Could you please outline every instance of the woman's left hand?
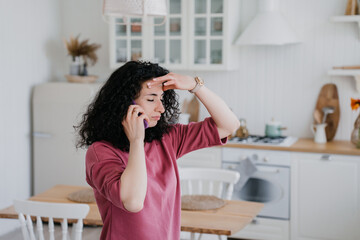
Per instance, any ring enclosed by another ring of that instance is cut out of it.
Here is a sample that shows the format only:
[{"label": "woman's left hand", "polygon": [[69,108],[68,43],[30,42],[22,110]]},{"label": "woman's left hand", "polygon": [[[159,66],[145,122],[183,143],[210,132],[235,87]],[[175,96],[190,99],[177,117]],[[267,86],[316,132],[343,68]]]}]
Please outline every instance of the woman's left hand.
[{"label": "woman's left hand", "polygon": [[174,73],[171,72],[166,75],[159,77],[155,78],[150,82],[146,85],[150,88],[154,85],[161,84],[163,84],[163,91],[165,91],[171,89],[189,90],[193,89],[196,85],[195,79],[193,77]]}]

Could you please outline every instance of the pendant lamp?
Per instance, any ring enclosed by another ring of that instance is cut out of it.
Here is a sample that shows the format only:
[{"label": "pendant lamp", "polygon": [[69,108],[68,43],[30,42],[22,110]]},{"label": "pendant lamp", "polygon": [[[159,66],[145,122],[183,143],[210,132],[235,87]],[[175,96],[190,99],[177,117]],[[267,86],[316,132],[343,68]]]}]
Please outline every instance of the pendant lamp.
[{"label": "pendant lamp", "polygon": [[236,45],[282,45],[289,44],[300,43],[298,38],[279,9],[279,0],[258,0],[259,5],[258,9],[260,9],[255,17],[235,42]]},{"label": "pendant lamp", "polygon": [[159,17],[163,17],[163,21],[159,24],[153,24],[156,25],[160,25],[164,24],[166,19],[167,13],[167,9],[166,0],[103,0],[103,16],[106,22],[109,22],[109,17],[116,17],[124,19],[123,23],[116,23],[123,25],[127,24],[127,17],[142,17],[142,22],[131,23],[137,25],[147,22],[146,21],[147,16]]}]

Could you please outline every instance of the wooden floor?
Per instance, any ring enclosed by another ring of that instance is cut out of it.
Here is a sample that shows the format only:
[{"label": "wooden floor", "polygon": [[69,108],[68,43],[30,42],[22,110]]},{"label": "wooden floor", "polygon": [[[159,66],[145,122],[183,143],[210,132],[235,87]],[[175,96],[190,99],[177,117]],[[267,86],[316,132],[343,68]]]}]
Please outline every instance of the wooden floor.
[{"label": "wooden floor", "polygon": [[[97,226],[91,227],[93,226],[85,226],[83,229],[82,240],[97,240],[100,238],[101,230],[102,228]],[[23,239],[20,227],[11,232],[5,235],[1,236],[0,235],[0,240],[23,240]],[[56,224],[55,229],[55,239],[61,239],[61,226]],[[47,225],[44,225],[44,231],[45,239],[49,239],[48,234],[48,229]],[[71,233],[71,228],[69,225],[69,230]]]}]

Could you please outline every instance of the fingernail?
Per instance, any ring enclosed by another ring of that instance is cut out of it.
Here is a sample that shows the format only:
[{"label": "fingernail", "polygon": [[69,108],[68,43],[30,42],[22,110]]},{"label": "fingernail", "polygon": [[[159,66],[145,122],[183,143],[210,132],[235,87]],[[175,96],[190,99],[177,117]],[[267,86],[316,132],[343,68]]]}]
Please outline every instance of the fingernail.
[{"label": "fingernail", "polygon": [[153,77],[153,81],[156,81],[158,79],[154,78]]},{"label": "fingernail", "polygon": [[149,83],[147,83],[148,88],[151,88],[151,84]]}]

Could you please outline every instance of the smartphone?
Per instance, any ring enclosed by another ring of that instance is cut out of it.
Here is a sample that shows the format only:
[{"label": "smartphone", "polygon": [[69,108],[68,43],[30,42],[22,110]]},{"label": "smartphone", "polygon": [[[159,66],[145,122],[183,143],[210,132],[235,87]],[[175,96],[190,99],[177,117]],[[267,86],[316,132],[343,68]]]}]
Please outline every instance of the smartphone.
[{"label": "smartphone", "polygon": [[[145,129],[149,127],[147,126],[149,126],[147,121],[145,119],[143,120],[144,122],[144,127]],[[132,104],[135,105],[136,105],[135,101],[133,100],[132,99]],[[139,113],[138,116],[139,116],[143,113]]]}]

